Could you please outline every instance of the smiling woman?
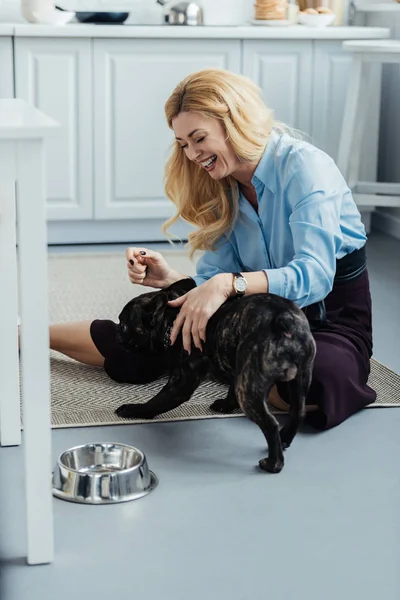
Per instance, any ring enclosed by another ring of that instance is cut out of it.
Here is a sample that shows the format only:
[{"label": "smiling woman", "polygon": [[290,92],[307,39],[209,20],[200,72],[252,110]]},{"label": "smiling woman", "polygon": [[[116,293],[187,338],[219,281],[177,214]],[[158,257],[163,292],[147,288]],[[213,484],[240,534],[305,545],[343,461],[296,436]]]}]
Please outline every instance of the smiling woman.
[{"label": "smiling woman", "polygon": [[189,76],[178,85],[164,106],[169,127],[174,130],[176,141],[166,166],[165,177],[166,195],[177,205],[178,213],[164,225],[164,232],[180,217],[199,228],[189,235],[191,254],[197,249],[212,249],[213,245],[231,226],[237,216],[238,200],[238,181],[245,196],[247,191],[251,197],[249,201],[255,200],[251,192],[251,178],[264,151],[269,135],[273,128],[282,130],[286,129],[284,125],[275,121],[272,112],[261,99],[259,89],[250,78],[217,69],[207,69]]},{"label": "smiling woman", "polygon": [[[177,299],[168,303],[176,318],[170,336],[171,344],[180,343],[188,353],[196,348],[202,351],[209,321],[228,298],[261,293],[270,293],[290,300],[303,309],[313,331],[316,347],[312,381],[306,401],[310,423],[319,429],[334,427],[376,399],[376,393],[367,385],[372,348],[371,301],[365,251],[366,233],[350,190],[333,160],[319,149],[293,135],[289,128],[275,121],[272,110],[263,103],[260,89],[249,78],[220,69],[207,69],[190,75],[177,85],[165,105],[166,120],[176,136],[165,170],[165,193],[176,206],[176,215],[164,224],[165,232],[179,216],[196,227],[189,237],[190,251],[205,250],[196,265],[195,286]],[[130,354],[119,346],[117,323],[95,319],[92,323],[51,326],[51,347],[90,364],[103,364],[107,373],[116,381],[137,382],[144,375],[143,361],[152,360],[138,352]],[[132,247],[126,251],[129,278],[133,284],[164,288],[188,276],[172,270],[162,255],[149,249]],[[291,403],[289,388],[278,381],[278,386],[265,391],[265,398]],[[268,340],[261,339],[256,343],[267,344]],[[153,369],[152,377],[160,373]]]}]

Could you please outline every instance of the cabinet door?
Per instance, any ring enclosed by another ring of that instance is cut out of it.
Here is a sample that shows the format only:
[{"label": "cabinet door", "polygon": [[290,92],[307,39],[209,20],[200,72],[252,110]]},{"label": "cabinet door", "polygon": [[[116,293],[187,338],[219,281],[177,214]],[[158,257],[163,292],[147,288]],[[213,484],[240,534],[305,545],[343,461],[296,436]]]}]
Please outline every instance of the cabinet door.
[{"label": "cabinet door", "polygon": [[[351,53],[342,51],[341,42],[323,41],[316,41],[315,46],[315,53],[314,68],[312,130],[312,142],[327,153],[336,161],[337,156],[347,92],[351,60]],[[380,77],[376,72],[374,90],[369,98],[364,99],[369,104],[367,120],[368,125],[365,129],[365,138],[363,144],[365,151],[362,158],[360,168],[360,179],[366,181],[375,179],[377,164],[379,118],[380,92]]]},{"label": "cabinet door", "polygon": [[311,130],[311,96],[312,74],[312,42],[308,40],[295,41],[287,40],[283,41],[269,40],[245,40],[243,50],[243,73],[253,79],[263,90],[264,100],[269,107],[274,110],[276,119],[309,134]]},{"label": "cabinet door", "polygon": [[0,98],[14,98],[14,86],[13,63],[12,42],[12,38],[6,37],[0,38]]},{"label": "cabinet door", "polygon": [[92,84],[91,41],[86,39],[15,38],[15,67],[16,97],[21,98],[34,105],[60,123],[61,127],[46,143],[47,216],[51,220],[90,219],[93,214],[92,181],[93,174],[92,147]]},{"label": "cabinet door", "polygon": [[95,219],[165,219],[175,213],[174,206],[165,197],[163,184],[164,168],[168,150],[173,140],[173,135],[167,125],[164,114],[164,104],[176,85],[189,73],[208,67],[218,67],[240,72],[240,41],[236,40],[104,40],[96,39],[94,44],[95,152]]}]

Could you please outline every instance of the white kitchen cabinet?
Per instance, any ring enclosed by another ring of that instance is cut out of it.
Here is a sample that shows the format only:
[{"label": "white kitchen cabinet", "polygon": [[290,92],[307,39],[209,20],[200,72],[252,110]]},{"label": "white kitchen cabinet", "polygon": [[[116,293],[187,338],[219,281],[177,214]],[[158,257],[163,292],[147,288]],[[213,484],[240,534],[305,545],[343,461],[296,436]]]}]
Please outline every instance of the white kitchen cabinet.
[{"label": "white kitchen cabinet", "polygon": [[[167,125],[164,114],[164,104],[176,85],[188,74],[209,67],[225,68],[240,73],[241,61],[241,44],[239,40],[218,40],[94,39],[94,110],[95,218],[100,220],[121,219],[166,219],[175,212],[174,206],[165,197],[163,184],[164,166],[173,136]],[[157,232],[159,238],[159,226]]]},{"label": "white kitchen cabinet", "polygon": [[243,40],[243,74],[249,76],[261,87],[266,104],[275,111],[276,119],[309,134],[311,127],[311,101],[312,79],[312,64],[313,56],[311,40]]},{"label": "white kitchen cabinet", "polygon": [[47,215],[49,220],[84,220],[93,218],[93,125],[92,116],[93,100],[91,39],[15,38],[15,75],[16,97],[33,104],[62,125],[61,131],[52,139],[46,140],[46,163]]},{"label": "white kitchen cabinet", "polygon": [[0,98],[14,98],[14,84],[12,38],[10,37],[0,37]]},{"label": "white kitchen cabinet", "polygon": [[[347,92],[351,58],[351,54],[343,51],[341,47],[341,42],[333,41],[315,41],[313,76],[313,88],[311,141],[326,152],[336,161]],[[380,100],[380,80],[379,75],[376,71],[375,76],[376,83],[374,87],[375,93],[370,97],[365,99],[369,106],[367,122],[369,124],[365,131],[364,152],[360,167],[360,179],[365,181],[374,180],[377,168],[379,112]]]},{"label": "white kitchen cabinet", "polygon": [[[35,105],[62,124],[62,132],[46,142],[48,232],[51,243],[114,242],[131,240],[144,241],[164,239],[161,223],[175,212],[174,205],[165,198],[163,181],[165,161],[174,136],[165,122],[164,104],[176,84],[187,74],[208,67],[224,68],[250,76],[262,88],[265,101],[274,111],[277,119],[310,135],[311,141],[336,159],[351,58],[341,50],[341,40],[279,38],[241,38],[239,29],[237,39],[219,38],[203,39],[199,28],[192,39],[184,28],[167,29],[179,37],[157,37],[162,28],[155,29],[154,37],[134,37],[130,28],[109,28],[91,30],[77,37],[68,37],[66,27],[58,37],[46,37],[35,33],[0,38],[0,97],[19,97]],[[376,171],[379,87],[377,79],[376,94],[368,99],[370,115],[361,174],[363,180],[373,179]],[[176,234],[186,237],[186,225]],[[124,37],[116,37],[115,31],[122,32]]]}]

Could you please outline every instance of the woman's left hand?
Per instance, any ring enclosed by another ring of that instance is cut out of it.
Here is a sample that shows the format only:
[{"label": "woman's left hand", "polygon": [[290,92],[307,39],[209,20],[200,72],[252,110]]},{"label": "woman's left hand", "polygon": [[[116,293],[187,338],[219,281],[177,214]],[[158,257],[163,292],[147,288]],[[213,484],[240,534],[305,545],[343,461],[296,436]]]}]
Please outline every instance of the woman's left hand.
[{"label": "woman's left hand", "polygon": [[190,354],[192,338],[195,346],[202,352],[202,341],[205,342],[206,337],[206,327],[209,319],[228,298],[232,287],[229,283],[231,276],[228,274],[218,274],[179,298],[167,303],[171,306],[177,308],[181,307],[172,329],[170,339],[172,344],[174,344],[182,327],[183,347]]}]

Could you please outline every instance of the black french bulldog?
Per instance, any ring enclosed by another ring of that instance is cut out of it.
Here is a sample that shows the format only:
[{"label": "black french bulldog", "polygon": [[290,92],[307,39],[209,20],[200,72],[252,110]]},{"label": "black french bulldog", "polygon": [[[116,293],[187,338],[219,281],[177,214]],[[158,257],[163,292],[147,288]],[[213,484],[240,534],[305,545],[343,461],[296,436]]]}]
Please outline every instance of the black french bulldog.
[{"label": "black french bulldog", "polygon": [[[277,473],[282,470],[284,462],[282,448],[289,447],[305,415],[305,401],[311,381],[315,352],[315,344],[308,321],[302,310],[293,302],[273,294],[258,294],[228,299],[208,321],[203,353],[193,345],[190,355],[184,350],[181,333],[174,345],[170,345],[170,333],[179,309],[168,306],[167,301],[180,297],[195,286],[193,279],[183,279],[163,290],[143,294],[131,300],[123,309],[119,317],[118,338],[125,348],[135,353],[143,352],[165,362],[168,382],[151,400],[143,404],[124,404],[115,411],[122,418],[141,418],[150,419],[175,408],[188,400],[203,380],[210,375],[219,382],[230,385],[227,397],[216,401],[209,408],[225,414],[240,406],[245,415],[260,427],[268,444],[270,456],[259,461],[261,470]],[[290,409],[287,422],[280,432],[277,420],[268,410],[267,399],[273,385],[278,382],[285,382],[290,401]]]}]

